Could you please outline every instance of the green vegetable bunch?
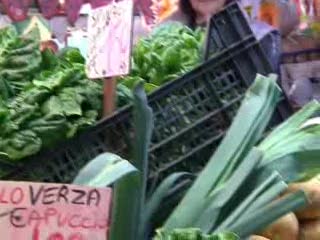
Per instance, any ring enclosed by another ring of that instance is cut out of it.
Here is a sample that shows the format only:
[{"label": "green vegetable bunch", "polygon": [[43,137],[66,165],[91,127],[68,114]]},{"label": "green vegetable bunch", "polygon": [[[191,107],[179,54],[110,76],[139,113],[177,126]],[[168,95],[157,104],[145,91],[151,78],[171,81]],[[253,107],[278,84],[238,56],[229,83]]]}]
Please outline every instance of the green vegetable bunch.
[{"label": "green vegetable bunch", "polygon": [[41,59],[41,55],[39,47],[39,42],[34,40],[34,33],[27,36],[19,36],[16,31],[12,28],[5,28],[0,30],[0,93],[2,98],[7,99],[22,91],[31,83],[31,81],[40,69]]},{"label": "green vegetable bunch", "polygon": [[160,26],[148,37],[141,39],[133,49],[132,67],[132,71],[130,75],[120,79],[118,90],[118,105],[122,106],[131,102],[132,96],[125,93],[130,89],[131,90],[135,84],[140,81],[144,82],[144,88],[148,94],[167,82],[175,79],[193,69],[200,62],[201,50],[205,35],[202,29],[193,30],[179,23],[171,23]]},{"label": "green vegetable bunch", "polygon": [[87,79],[84,68],[84,60],[79,51],[74,49],[69,49],[65,51],[58,57],[48,50],[40,54],[37,38],[24,38],[17,36],[13,29],[9,28],[0,31],[0,40],[4,43],[0,48],[0,81],[2,85],[0,99],[0,122],[1,126],[0,139],[0,151],[2,160],[16,161],[36,153],[43,148],[49,147],[61,140],[72,137],[79,131],[95,123],[102,108],[102,88],[101,84]]},{"label": "green vegetable bunch", "polygon": [[223,233],[219,234],[209,235],[202,234],[200,229],[196,229],[190,228],[192,229],[176,229],[170,232],[161,231],[157,231],[157,234],[154,240],[239,240],[239,237],[232,233]]}]

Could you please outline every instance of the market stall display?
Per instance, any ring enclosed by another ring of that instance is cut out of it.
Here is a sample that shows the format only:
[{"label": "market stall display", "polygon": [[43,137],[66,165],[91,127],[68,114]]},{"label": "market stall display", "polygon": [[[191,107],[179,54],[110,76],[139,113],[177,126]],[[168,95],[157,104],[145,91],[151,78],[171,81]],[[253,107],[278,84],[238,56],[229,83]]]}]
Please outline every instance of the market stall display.
[{"label": "market stall display", "polygon": [[[197,172],[201,169],[224,135],[230,125],[245,91],[255,78],[257,73],[266,74],[272,73],[272,68],[258,41],[245,42],[234,48],[223,49],[207,62],[201,64],[191,71],[177,79],[167,83],[150,94],[148,98],[150,105],[154,111],[156,127],[152,137],[152,141],[149,151],[150,160],[149,165],[150,188],[154,188],[157,183],[175,169],[188,170],[192,172]],[[8,169],[10,174],[5,177],[18,180],[25,179],[52,182],[70,182],[80,168],[101,152],[110,151],[131,160],[132,152],[132,139],[135,133],[132,123],[132,108],[128,106],[118,110],[114,115],[99,122],[93,127],[72,139],[62,142],[53,148],[44,150],[21,162],[21,168],[16,169],[9,166],[3,166],[2,169]],[[274,123],[284,120],[279,115],[274,118]],[[165,34],[171,27],[160,30],[159,34]],[[127,88],[125,93],[131,94]]]},{"label": "market stall display", "polygon": [[[192,29],[177,23],[166,24],[154,29],[150,35],[139,40],[132,52],[132,68],[129,76],[121,76],[130,72],[130,47],[115,52],[119,64],[112,65],[114,56],[108,58],[107,64],[97,56],[110,46],[129,40],[129,29],[120,25],[132,19],[133,1],[122,1],[131,11],[126,21],[114,18],[109,22],[110,13],[96,10],[97,16],[91,15],[92,26],[99,17],[105,16],[109,23],[116,19],[120,35],[107,32],[115,38],[99,50],[95,42],[89,52],[96,54],[86,60],[76,48],[66,48],[60,51],[47,39],[48,29],[42,25],[42,37],[33,29],[43,22],[32,17],[31,25],[19,34],[13,27],[0,29],[0,178],[20,182],[1,182],[1,205],[7,195],[3,191],[7,183],[15,189],[20,184],[32,201],[54,197],[40,186],[47,186],[57,193],[57,212],[68,214],[70,202],[57,188],[80,185],[89,190],[111,186],[113,194],[111,202],[111,189],[102,189],[108,196],[105,207],[100,204],[98,209],[108,210],[112,201],[111,215],[97,231],[90,231],[102,240],[202,240],[206,239],[225,240],[292,240],[319,239],[320,225],[320,164],[319,160],[320,146],[319,101],[309,101],[318,98],[318,64],[318,50],[283,56],[286,65],[282,66],[291,82],[283,91],[296,100],[294,93],[302,79],[312,82],[311,92],[295,114],[286,119],[291,112],[279,85],[286,79],[271,73],[277,70],[279,48],[270,47],[270,34],[262,41],[254,34],[239,4],[231,3],[222,11],[211,18],[206,40],[204,29]],[[94,8],[110,2],[110,0],[67,0],[64,4],[38,0],[49,19],[63,9],[71,22],[75,22],[82,4],[89,1]],[[82,235],[64,226],[60,218],[55,228],[45,218],[34,219],[36,228],[29,228],[35,240],[48,233],[53,238],[81,239]],[[31,0],[0,1],[15,22],[25,19]],[[135,1],[150,28],[159,16],[155,7],[161,1]],[[260,16],[278,26],[280,22],[278,10],[270,12],[278,3],[272,0],[263,1]],[[107,99],[114,106],[113,93],[117,91],[117,110],[111,115],[105,118],[102,99]],[[112,98],[99,77],[110,77],[122,75],[112,81],[113,85],[118,81],[117,88],[112,87]],[[103,20],[100,29],[90,37],[92,42],[108,31]],[[85,73],[86,63],[96,62],[91,70],[102,69],[98,76]],[[302,61],[307,68],[306,74],[296,74]],[[39,232],[39,223],[45,223],[49,231]],[[108,66],[121,71],[107,75]],[[2,232],[15,233],[1,223]],[[19,181],[51,182],[55,184],[29,183]],[[178,2],[165,1],[170,12],[170,5]],[[316,15],[317,8],[305,10]],[[56,228],[64,234],[51,233]],[[58,201],[64,198],[66,207]],[[80,216],[87,214],[85,206]],[[71,212],[78,214],[75,205]],[[288,9],[288,16],[295,11]],[[312,1],[315,7],[319,1]],[[206,46],[202,57],[204,41]],[[37,195],[32,191],[38,188]],[[98,79],[93,81],[88,76]]]},{"label": "market stall display", "polygon": [[[156,190],[150,193],[149,197],[145,197],[145,188],[137,178],[147,182],[147,151],[153,127],[151,108],[147,105],[147,101],[140,84],[135,92],[134,123],[138,133],[134,142],[134,159],[132,160],[138,171],[129,178],[122,181],[115,185],[116,206],[115,207],[110,235],[110,239],[143,239],[147,236],[154,237],[153,229],[159,228],[158,237],[178,234],[183,239],[196,239],[202,235],[233,232],[241,239],[245,239],[250,236],[261,231],[280,217],[300,209],[312,200],[312,194],[294,189],[288,192],[288,183],[311,178],[317,174],[315,169],[319,169],[320,165],[318,161],[319,147],[318,143],[319,135],[319,125],[312,116],[320,111],[320,104],[313,101],[265,136],[264,131],[281,95],[281,91],[276,82],[277,75],[269,75],[268,77],[258,76],[247,92],[239,110],[229,130],[224,139],[210,159],[207,165],[198,175],[195,180],[193,175],[185,172],[173,173],[160,184]],[[108,157],[100,158],[89,163],[80,173],[76,179],[82,178],[81,184],[94,184],[102,187],[112,174],[107,175],[103,174],[112,170]],[[128,226],[127,231],[120,231],[122,224]],[[129,195],[131,200],[130,207],[126,202]],[[275,239],[277,235],[276,231],[270,238]],[[114,161],[116,165],[122,159],[118,156],[118,161]],[[172,203],[171,208],[167,207],[168,202]],[[234,236],[229,234],[221,236]],[[286,148],[282,146],[291,146]],[[110,160],[114,159],[113,155]]]}]

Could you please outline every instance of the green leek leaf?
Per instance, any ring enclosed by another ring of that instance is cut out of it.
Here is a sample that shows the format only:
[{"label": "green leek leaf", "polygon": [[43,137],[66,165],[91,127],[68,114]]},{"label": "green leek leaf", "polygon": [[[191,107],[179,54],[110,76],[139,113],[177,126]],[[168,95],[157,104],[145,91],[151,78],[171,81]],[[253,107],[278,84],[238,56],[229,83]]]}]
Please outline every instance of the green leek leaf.
[{"label": "green leek leaf", "polygon": [[305,194],[301,190],[299,192],[289,195],[266,206],[262,208],[257,210],[248,216],[242,219],[237,221],[233,226],[229,227],[229,231],[236,233],[240,238],[244,238],[248,237],[253,233],[260,231],[271,223],[278,219],[280,217],[290,212],[292,212],[306,205],[308,201]]},{"label": "green leek leaf", "polygon": [[[184,172],[180,172],[182,173],[175,173],[169,176],[165,179],[160,184],[147,202],[145,207],[144,214],[143,223],[141,224],[145,225],[149,224],[154,215],[161,205],[162,202],[171,194],[173,194],[169,192],[177,185],[179,181],[181,181],[185,179],[188,179],[193,176],[192,174]],[[183,185],[180,185],[178,191],[184,187],[184,183]],[[177,188],[174,192],[174,194],[177,194]]]},{"label": "green leek leaf", "polygon": [[97,187],[104,187],[109,186],[124,176],[137,173],[137,169],[131,164],[127,161],[114,154],[109,153],[105,153],[100,155],[88,163],[78,174],[74,180],[73,184],[88,186]]},{"label": "green leek leaf", "polygon": [[[143,211],[145,203],[145,197],[147,177],[148,153],[148,149],[151,139],[151,135],[153,127],[152,110],[148,105],[146,95],[143,89],[143,83],[139,82],[134,91],[134,122],[136,133],[135,131],[134,150],[134,158],[132,162],[134,165],[140,172],[135,179],[125,178],[120,179],[115,185],[114,197],[113,213],[110,234],[110,240],[117,240],[121,239],[130,240],[143,239],[146,231],[146,226],[142,225],[143,217]],[[130,199],[130,204],[128,204],[128,199]]]},{"label": "green leek leaf", "polygon": [[164,227],[166,229],[182,228],[191,227],[194,222],[199,218],[198,214],[205,208],[204,199],[214,190],[229,179],[233,172],[243,159],[262,136],[266,126],[270,119],[275,108],[280,95],[280,91],[276,83],[276,76],[273,75],[268,78],[259,75],[247,92],[238,113],[224,139],[208,163],[186,195],[172,214],[167,221]]}]

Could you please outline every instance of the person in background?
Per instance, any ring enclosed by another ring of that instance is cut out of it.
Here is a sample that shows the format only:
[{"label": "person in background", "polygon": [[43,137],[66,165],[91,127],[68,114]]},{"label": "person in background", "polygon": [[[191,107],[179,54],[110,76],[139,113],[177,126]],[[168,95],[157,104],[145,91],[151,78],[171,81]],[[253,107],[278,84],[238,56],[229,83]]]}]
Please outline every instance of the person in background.
[{"label": "person in background", "polygon": [[[260,13],[256,14],[262,18],[250,19],[250,24],[252,29],[258,40],[262,40],[265,51],[273,65],[275,72],[277,69],[281,52],[281,36],[285,37],[297,27],[299,23],[299,16],[293,0],[248,0],[246,2],[252,1],[252,4],[256,4],[260,1],[261,5]],[[177,21],[183,23],[192,28],[199,26],[205,26],[212,15],[216,14],[224,8],[228,4],[237,0],[180,0],[178,4],[178,10],[160,23],[164,23],[172,21]],[[269,9],[277,9],[277,12],[270,12]],[[236,1],[241,4],[241,0]],[[270,22],[264,21],[272,19]]]},{"label": "person in background", "polygon": [[166,19],[165,18],[162,22],[174,21],[178,21],[183,23],[193,28],[197,26],[201,26],[205,25],[212,15],[216,14],[223,9],[226,4],[230,2],[230,0],[180,0],[178,3],[178,10]]},{"label": "person in background", "polygon": [[[260,14],[261,20],[266,22],[279,30],[283,36],[288,35],[291,31],[295,29],[299,23],[299,19],[298,10],[295,4],[294,0],[250,0],[244,2],[252,2],[252,4],[257,4],[259,1],[261,6],[260,10]],[[200,25],[205,25],[211,16],[216,14],[224,8],[226,4],[230,3],[237,0],[179,0],[179,9],[170,16],[161,22],[174,21],[178,21],[183,23],[191,27],[195,27]],[[268,11],[270,10],[277,10],[275,11]],[[242,2],[241,0],[237,2]]]},{"label": "person in background", "polygon": [[300,21],[300,15],[299,6],[295,0],[262,0],[260,4],[259,19],[268,23],[278,29],[283,37],[288,36],[294,30],[298,28]]}]

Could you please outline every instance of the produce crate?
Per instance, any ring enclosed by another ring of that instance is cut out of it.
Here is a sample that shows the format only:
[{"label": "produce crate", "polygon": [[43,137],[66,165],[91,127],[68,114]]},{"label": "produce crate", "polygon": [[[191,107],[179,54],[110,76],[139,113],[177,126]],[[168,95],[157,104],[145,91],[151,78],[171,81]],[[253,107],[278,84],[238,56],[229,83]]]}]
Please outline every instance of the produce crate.
[{"label": "produce crate", "polygon": [[[233,2],[225,7],[222,11],[215,15],[211,18],[207,28],[207,36],[204,53],[204,59],[206,60],[223,50],[229,49],[232,52],[238,48],[243,44],[257,41],[256,34],[252,30],[249,24],[249,20],[246,16],[245,12],[238,2]],[[261,46],[272,65],[274,72],[278,70],[280,54],[281,37],[278,31],[274,30],[262,38],[260,42]]]},{"label": "produce crate", "polygon": [[205,47],[204,56],[205,60],[206,60],[218,53],[227,49],[233,50],[239,48],[239,44],[240,45],[246,42],[252,42],[256,41],[255,35],[250,27],[243,11],[239,4],[235,2],[229,4],[221,11],[215,15],[211,18],[207,28],[207,37]]},{"label": "produce crate", "polygon": [[[229,4],[221,11],[210,19],[207,29],[207,36],[204,53],[204,61],[214,57],[222,51],[232,55],[233,54],[238,56],[233,59],[242,73],[244,79],[251,79],[253,77],[249,75],[254,73],[254,70],[242,56],[237,54],[238,50],[242,50],[248,45],[258,43],[255,35],[250,27],[249,22],[242,8],[238,2],[234,2]],[[267,64],[270,72],[279,73],[280,51],[280,39],[277,35],[271,32],[262,39],[256,46],[255,52],[256,56],[251,56],[250,60],[256,61],[255,58],[264,59],[268,59],[262,64]],[[272,124],[275,124],[283,119],[285,119],[291,115],[293,111],[286,97],[283,97],[277,108],[276,113],[271,121]],[[274,40],[279,40],[279,44],[274,44],[275,46],[271,43],[276,41]]]},{"label": "produce crate", "polygon": [[[198,172],[206,162],[217,146],[231,123],[245,92],[250,84],[256,78],[256,73],[267,74],[271,72],[271,68],[258,42],[243,44],[236,51],[224,50],[189,73],[178,79],[163,86],[148,97],[149,103],[153,110],[155,119],[155,127],[149,152],[150,162],[150,187],[169,173],[176,171],[187,171]],[[117,154],[129,160],[131,159],[131,144],[134,134],[132,123],[132,114],[131,107],[129,106],[120,110],[112,116],[99,122],[98,124],[72,139],[63,143],[51,150],[45,150],[25,161],[22,167],[16,170],[6,178],[17,180],[28,180],[48,182],[59,182],[68,183],[73,179],[79,170],[89,161],[102,152],[109,151]]]}]

